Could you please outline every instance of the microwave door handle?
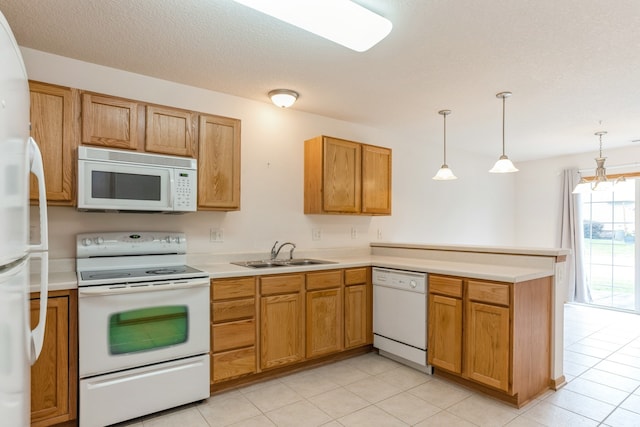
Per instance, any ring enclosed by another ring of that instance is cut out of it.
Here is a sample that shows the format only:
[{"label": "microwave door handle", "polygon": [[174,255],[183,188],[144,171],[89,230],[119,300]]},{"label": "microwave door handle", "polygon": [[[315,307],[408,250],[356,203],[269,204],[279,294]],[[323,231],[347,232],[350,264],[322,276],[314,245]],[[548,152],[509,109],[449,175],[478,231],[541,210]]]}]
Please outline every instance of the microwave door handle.
[{"label": "microwave door handle", "polygon": [[175,182],[175,170],[171,170],[170,177],[170,196],[169,205],[171,209],[175,208],[174,200],[176,191]]}]

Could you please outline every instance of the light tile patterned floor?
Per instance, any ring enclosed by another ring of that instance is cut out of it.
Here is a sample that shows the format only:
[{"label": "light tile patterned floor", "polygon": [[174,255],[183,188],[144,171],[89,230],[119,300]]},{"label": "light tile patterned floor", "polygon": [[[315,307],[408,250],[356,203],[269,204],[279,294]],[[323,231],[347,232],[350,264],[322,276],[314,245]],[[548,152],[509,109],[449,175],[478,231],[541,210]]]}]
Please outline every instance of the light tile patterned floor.
[{"label": "light tile patterned floor", "polygon": [[120,424],[119,427],[199,427],[324,426],[328,427],[383,426],[499,426],[522,427],[545,426],[640,426],[640,316],[576,305],[566,305],[565,310],[565,375],[569,384],[557,392],[549,392],[523,408],[517,409],[445,381],[424,374],[372,353],[347,360],[214,396],[201,403],[189,405]]}]

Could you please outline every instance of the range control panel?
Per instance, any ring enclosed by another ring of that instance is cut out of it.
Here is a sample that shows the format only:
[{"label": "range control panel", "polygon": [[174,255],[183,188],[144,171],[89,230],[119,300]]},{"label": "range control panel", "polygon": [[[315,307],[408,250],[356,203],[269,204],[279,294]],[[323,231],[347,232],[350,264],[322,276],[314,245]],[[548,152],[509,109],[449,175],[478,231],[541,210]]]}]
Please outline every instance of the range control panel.
[{"label": "range control panel", "polygon": [[187,241],[185,233],[175,232],[103,232],[101,233],[85,233],[76,235],[76,258],[83,258],[114,256],[169,254],[185,254],[187,250]]}]

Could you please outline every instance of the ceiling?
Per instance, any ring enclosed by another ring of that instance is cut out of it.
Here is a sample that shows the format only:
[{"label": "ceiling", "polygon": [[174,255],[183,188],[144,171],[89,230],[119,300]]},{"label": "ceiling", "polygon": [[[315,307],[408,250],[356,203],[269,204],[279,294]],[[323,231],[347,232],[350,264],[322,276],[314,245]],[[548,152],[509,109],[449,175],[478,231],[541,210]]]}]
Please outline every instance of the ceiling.
[{"label": "ceiling", "polygon": [[579,152],[598,152],[598,141],[593,132],[605,129],[604,150],[640,143],[640,0],[355,0],[362,5],[392,21],[394,27],[389,36],[365,53],[355,52],[229,0],[0,0],[0,9],[10,23],[20,46],[264,102],[270,89],[293,88],[301,94],[293,109],[391,130],[414,143],[442,145],[442,118],[436,111],[447,108],[453,111],[447,119],[447,143],[450,151],[462,150],[498,156],[501,150],[502,101],[494,96],[500,91],[511,91],[514,95],[506,101],[506,153],[516,162]]}]

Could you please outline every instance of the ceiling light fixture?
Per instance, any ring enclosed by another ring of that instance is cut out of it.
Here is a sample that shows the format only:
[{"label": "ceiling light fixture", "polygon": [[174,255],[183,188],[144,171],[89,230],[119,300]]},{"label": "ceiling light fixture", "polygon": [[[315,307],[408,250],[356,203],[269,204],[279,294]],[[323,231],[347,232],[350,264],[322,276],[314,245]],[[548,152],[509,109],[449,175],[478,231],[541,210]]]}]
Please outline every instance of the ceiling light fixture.
[{"label": "ceiling light fixture", "polygon": [[514,165],[510,159],[506,156],[505,151],[505,106],[506,98],[510,97],[512,93],[507,91],[496,94],[496,97],[501,98],[503,102],[502,127],[502,154],[491,170],[488,172],[495,173],[506,173],[517,172],[518,170]]},{"label": "ceiling light fixture", "polygon": [[453,174],[452,170],[448,166],[446,160],[446,116],[451,114],[451,110],[441,110],[437,113],[443,116],[444,125],[444,129],[443,148],[444,148],[443,163],[441,167],[436,174],[432,179],[435,180],[454,180],[458,178]]},{"label": "ceiling light fixture", "polygon": [[602,156],[602,136],[608,133],[605,131],[599,131],[594,134],[599,137],[599,157],[595,158],[596,164],[595,176],[590,181],[585,178],[581,178],[580,181],[573,190],[573,194],[589,193],[595,191],[609,192],[614,190],[614,185],[625,180],[626,179],[622,176],[613,181],[608,179],[606,175],[606,170],[604,166],[606,158]]},{"label": "ceiling light fixture", "polygon": [[277,89],[269,92],[268,95],[273,103],[277,106],[283,108],[287,108],[293,105],[296,101],[299,95],[298,93],[292,90],[286,89]]},{"label": "ceiling light fixture", "polygon": [[288,23],[359,52],[363,52],[369,49],[387,36],[392,28],[392,23],[387,19],[349,0],[234,0],[237,2]]}]

